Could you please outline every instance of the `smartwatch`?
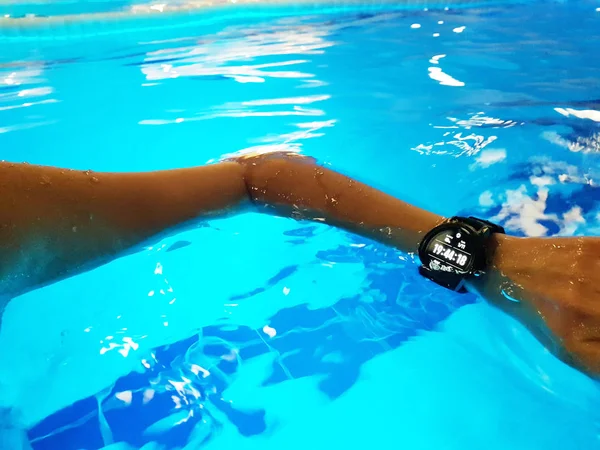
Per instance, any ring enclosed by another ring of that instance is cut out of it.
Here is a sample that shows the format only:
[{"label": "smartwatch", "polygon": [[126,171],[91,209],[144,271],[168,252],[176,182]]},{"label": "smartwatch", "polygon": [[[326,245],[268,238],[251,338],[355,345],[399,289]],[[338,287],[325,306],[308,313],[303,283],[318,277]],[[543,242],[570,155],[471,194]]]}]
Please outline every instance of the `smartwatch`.
[{"label": "smartwatch", "polygon": [[487,250],[490,236],[494,233],[506,233],[502,227],[485,220],[474,217],[463,217],[455,216],[434,228],[425,235],[419,246],[418,255],[421,262],[419,273],[423,276],[448,289],[461,293],[466,293],[465,282],[468,278],[479,275],[485,271],[487,263]]}]

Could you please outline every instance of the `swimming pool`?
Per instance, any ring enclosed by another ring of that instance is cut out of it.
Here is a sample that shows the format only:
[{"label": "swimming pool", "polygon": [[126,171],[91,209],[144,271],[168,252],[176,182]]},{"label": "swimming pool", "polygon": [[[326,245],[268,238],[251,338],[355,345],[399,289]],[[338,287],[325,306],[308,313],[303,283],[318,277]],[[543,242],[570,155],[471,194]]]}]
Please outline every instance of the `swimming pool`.
[{"label": "swimming pool", "polygon": [[[469,294],[460,297],[419,278],[412,256],[329,227],[249,213],[206,222],[98,269],[17,298],[9,304],[0,333],[0,400],[3,438],[15,440],[24,429],[33,449],[238,449],[271,448],[550,449],[590,449],[600,447],[599,386],[553,358],[519,324]],[[139,171],[200,165],[238,151],[296,150],[405,200],[441,214],[470,213],[498,220],[512,233],[522,235],[597,235],[600,231],[600,60],[595,57],[600,41],[600,3],[591,1],[447,6],[354,5],[330,10],[307,6],[264,10],[243,7],[229,10],[225,18],[216,11],[163,18],[110,18],[62,24],[53,14],[122,11],[129,3],[63,3],[39,9],[51,21],[0,28],[0,158],[92,170]],[[0,14],[22,15],[26,9],[0,3]]]}]

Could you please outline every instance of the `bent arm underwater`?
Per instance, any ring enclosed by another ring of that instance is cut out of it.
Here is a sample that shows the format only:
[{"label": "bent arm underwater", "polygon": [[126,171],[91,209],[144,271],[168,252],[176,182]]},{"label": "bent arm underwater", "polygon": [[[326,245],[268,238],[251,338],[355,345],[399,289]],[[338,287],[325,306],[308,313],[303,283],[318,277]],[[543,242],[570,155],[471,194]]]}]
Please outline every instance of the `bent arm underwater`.
[{"label": "bent arm underwater", "polygon": [[[410,252],[415,252],[424,233],[444,221],[442,217],[411,205],[339,173],[316,164],[313,159],[291,154],[276,153],[241,157],[202,167],[143,173],[93,173],[21,164],[0,163],[0,246],[2,253],[0,268],[0,295],[9,298],[108,262],[148,240],[193,220],[236,211],[251,203],[260,211],[294,218],[323,222]],[[600,238],[518,238],[499,234],[491,237],[488,271],[472,283],[472,287],[493,304],[524,323],[543,344],[567,363],[589,374],[600,377]],[[505,292],[515,292],[509,301]]]},{"label": "bent arm underwater", "polygon": [[260,211],[296,218],[320,221],[393,245],[405,251],[415,251],[420,235],[441,221],[441,217],[410,205],[348,177],[318,165],[310,158],[277,153],[244,157],[200,167],[141,173],[109,173],[71,170],[25,164],[0,163],[0,245],[2,249],[2,263],[0,267],[0,291],[3,295],[14,296],[103,264],[150,239],[191,221],[238,210],[251,203]]}]

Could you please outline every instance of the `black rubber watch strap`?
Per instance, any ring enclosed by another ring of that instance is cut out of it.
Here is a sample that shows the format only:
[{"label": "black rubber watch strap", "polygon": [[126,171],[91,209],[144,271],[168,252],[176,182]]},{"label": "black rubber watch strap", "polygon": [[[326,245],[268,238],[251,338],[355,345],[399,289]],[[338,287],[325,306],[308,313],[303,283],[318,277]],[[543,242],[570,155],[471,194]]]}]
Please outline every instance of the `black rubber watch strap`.
[{"label": "black rubber watch strap", "polygon": [[451,221],[461,222],[466,224],[472,227],[479,232],[485,228],[488,228],[488,232],[485,234],[488,235],[494,233],[506,234],[504,228],[500,226],[489,221],[472,216],[466,217],[455,216],[451,218]]},{"label": "black rubber watch strap", "polygon": [[459,275],[451,273],[446,273],[434,272],[423,266],[419,266],[419,273],[423,276],[440,285],[446,288],[459,293],[467,293],[467,289],[465,287],[465,278]]}]

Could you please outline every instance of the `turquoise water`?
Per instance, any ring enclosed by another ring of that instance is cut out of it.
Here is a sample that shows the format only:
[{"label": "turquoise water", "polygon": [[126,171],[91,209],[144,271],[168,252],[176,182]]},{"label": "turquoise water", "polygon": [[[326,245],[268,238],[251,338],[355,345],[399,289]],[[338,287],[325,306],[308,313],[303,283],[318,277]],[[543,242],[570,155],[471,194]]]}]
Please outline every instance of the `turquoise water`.
[{"label": "turquoise water", "polygon": [[[0,335],[0,432],[15,438],[23,429],[33,449],[291,449],[368,448],[396,449],[591,449],[600,447],[599,386],[551,357],[519,324],[472,296],[449,293],[418,277],[412,255],[324,226],[250,213],[207,222],[97,269],[12,300],[7,309]],[[600,59],[600,2],[578,1],[449,8],[361,8],[333,11],[296,8],[293,15],[273,9],[268,17],[243,12],[221,20],[216,13],[142,21],[112,21],[0,30],[0,158],[92,170],[137,171],[200,165],[235,152],[293,150],[316,157],[320,162],[420,206],[441,214],[470,213],[496,220],[516,235],[597,235],[600,230]],[[1,14],[22,14],[2,4]]]}]

